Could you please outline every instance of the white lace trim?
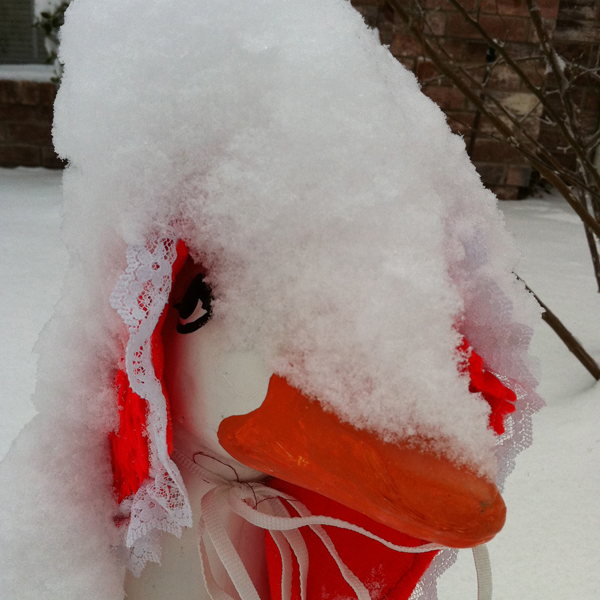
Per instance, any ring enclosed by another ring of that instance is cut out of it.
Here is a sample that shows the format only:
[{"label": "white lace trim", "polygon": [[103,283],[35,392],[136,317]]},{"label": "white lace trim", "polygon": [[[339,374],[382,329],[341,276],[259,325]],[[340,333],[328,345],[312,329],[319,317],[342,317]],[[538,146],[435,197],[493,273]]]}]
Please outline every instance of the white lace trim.
[{"label": "white lace trim", "polygon": [[[471,291],[465,304],[465,320],[460,330],[484,360],[485,367],[517,395],[515,412],[504,418],[505,433],[496,439],[496,453],[498,464],[496,483],[501,493],[506,480],[515,467],[517,455],[532,444],[532,415],[544,406],[544,401],[536,394],[537,380],[530,370],[527,352],[533,332],[533,328],[514,321],[512,300],[489,278],[473,275]],[[438,600],[437,589],[437,580],[457,559],[458,549],[445,549],[438,553],[412,593],[410,600]],[[476,265],[472,265],[468,272],[476,274]]]},{"label": "white lace trim", "polygon": [[127,269],[120,278],[111,296],[111,306],[116,309],[129,329],[129,337],[125,356],[126,370],[132,390],[148,402],[147,429],[150,457],[150,479],[146,480],[132,499],[130,513],[130,519],[125,542],[128,549],[128,568],[136,575],[140,574],[147,561],[160,561],[160,531],[180,536],[182,527],[190,527],[192,523],[192,513],[184,484],[178,469],[169,456],[167,444],[167,406],[161,383],[156,376],[153,368],[151,341],[160,317],[168,301],[172,282],[172,270],[176,257],[176,239],[156,236],[149,237],[145,245],[130,246],[127,251]]}]

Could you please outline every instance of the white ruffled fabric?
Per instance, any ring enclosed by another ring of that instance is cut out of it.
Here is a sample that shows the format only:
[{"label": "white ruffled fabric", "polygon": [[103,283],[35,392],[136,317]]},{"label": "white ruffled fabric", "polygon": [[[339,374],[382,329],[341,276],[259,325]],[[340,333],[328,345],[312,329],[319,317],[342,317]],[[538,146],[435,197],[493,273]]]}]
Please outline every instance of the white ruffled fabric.
[{"label": "white ruffled fabric", "polygon": [[144,482],[133,498],[129,498],[122,507],[130,518],[125,541],[128,558],[128,569],[138,577],[147,561],[159,562],[161,553],[160,542],[160,532],[167,532],[180,537],[182,527],[192,527],[192,513],[184,483],[177,467],[169,456],[167,444],[167,430],[168,426],[167,405],[161,383],[156,376],[153,366],[151,340],[159,319],[165,308],[171,291],[173,266],[176,258],[176,239],[154,235],[143,245],[130,246],[127,251],[127,269],[118,282],[111,297],[111,304],[118,312],[129,329],[129,337],[126,350],[125,365],[131,389],[148,402],[147,429],[150,463],[150,478]]}]

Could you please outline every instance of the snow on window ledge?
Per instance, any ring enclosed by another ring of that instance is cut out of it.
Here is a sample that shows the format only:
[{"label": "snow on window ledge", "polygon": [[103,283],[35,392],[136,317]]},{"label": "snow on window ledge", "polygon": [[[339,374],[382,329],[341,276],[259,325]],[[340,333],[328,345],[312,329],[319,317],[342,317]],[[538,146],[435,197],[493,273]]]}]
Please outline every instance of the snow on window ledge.
[{"label": "snow on window ledge", "polygon": [[39,82],[50,82],[52,77],[55,76],[54,69],[54,65],[36,64],[20,64],[14,65],[4,64],[0,64],[0,80],[26,81]]}]

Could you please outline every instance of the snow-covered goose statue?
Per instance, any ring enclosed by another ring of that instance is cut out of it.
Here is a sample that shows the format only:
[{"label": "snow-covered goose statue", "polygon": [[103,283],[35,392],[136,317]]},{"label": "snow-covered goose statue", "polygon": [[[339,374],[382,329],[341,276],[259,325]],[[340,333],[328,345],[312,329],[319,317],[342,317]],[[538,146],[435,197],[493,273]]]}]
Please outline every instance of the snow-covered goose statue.
[{"label": "snow-covered goose statue", "polygon": [[529,441],[530,414],[539,406],[526,352],[537,308],[511,272],[518,256],[490,192],[484,189],[459,137],[452,135],[440,110],[420,92],[416,79],[391,56],[346,0],[75,0],[67,11],[61,45],[64,74],[55,109],[55,146],[69,162],[64,177],[64,237],[72,257],[61,300],[39,346],[40,358],[35,402],[40,414],[25,429],[0,467],[2,541],[12,552],[0,554],[3,598],[116,600],[201,597],[241,600],[344,597],[405,599],[435,594],[435,579],[451,562],[456,549],[488,541],[504,523],[504,505],[498,492],[518,453]]}]

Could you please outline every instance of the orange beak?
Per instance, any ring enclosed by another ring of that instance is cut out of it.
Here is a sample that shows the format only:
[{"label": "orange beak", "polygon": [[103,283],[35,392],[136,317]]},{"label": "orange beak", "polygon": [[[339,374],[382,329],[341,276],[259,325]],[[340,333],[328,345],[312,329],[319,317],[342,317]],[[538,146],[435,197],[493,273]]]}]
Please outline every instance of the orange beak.
[{"label": "orange beak", "polygon": [[265,401],[257,410],[245,415],[227,417],[220,425],[218,433],[220,443],[227,452],[243,464],[293,484],[312,490],[362,513],[376,521],[414,537],[456,548],[473,547],[489,541],[503,526],[506,513],[505,505],[495,485],[471,471],[408,441],[395,444],[384,442],[374,434],[341,422],[335,414],[324,411],[319,402],[309,400],[279,376],[272,375]]}]

